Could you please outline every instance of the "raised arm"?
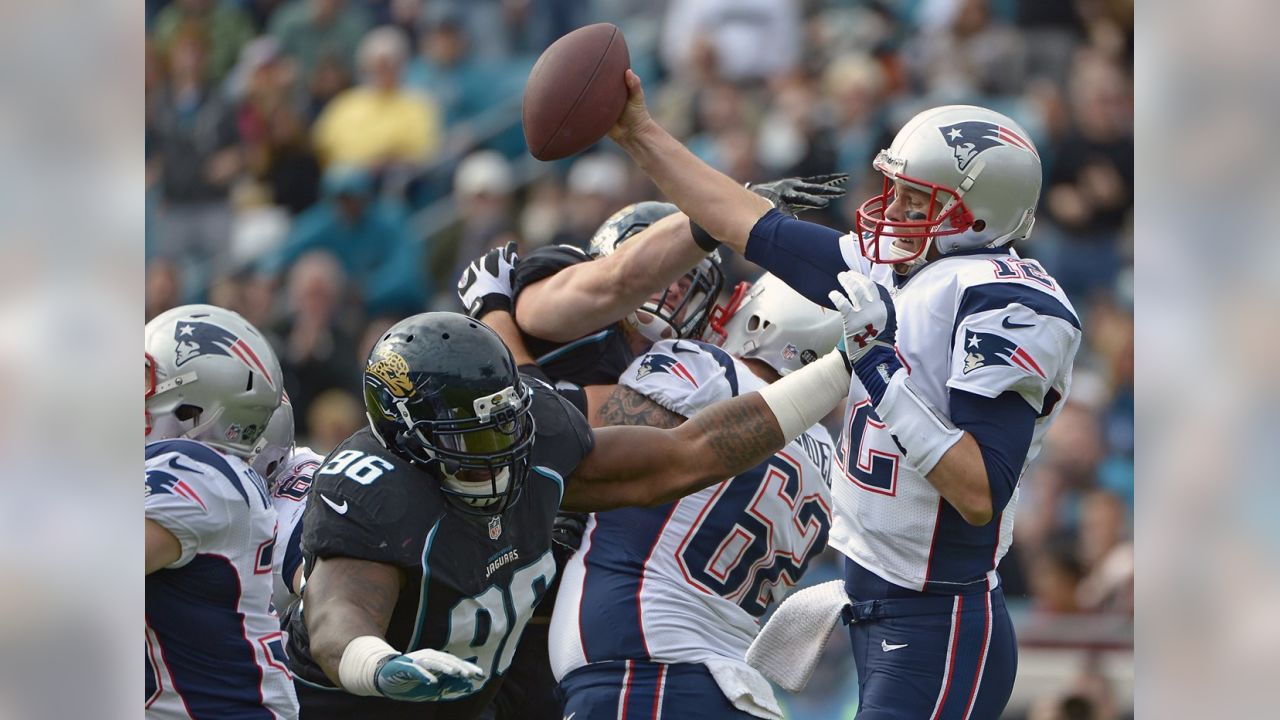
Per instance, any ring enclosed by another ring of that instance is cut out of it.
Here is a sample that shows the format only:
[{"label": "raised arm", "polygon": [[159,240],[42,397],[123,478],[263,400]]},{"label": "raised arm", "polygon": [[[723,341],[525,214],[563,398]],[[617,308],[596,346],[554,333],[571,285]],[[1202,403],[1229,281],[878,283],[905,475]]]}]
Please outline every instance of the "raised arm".
[{"label": "raised arm", "polygon": [[662,219],[638,233],[609,255],[568,267],[523,289],[515,302],[515,315],[520,328],[534,336],[555,342],[571,341],[622,319],[632,312],[654,293],[663,290],[707,256],[707,251],[696,245],[690,232],[688,218],[677,212]]},{"label": "raised arm", "polygon": [[608,427],[596,429],[594,450],[579,465],[567,486],[562,506],[568,510],[595,511],[631,505],[658,506],[734,476],[764,461],[831,411],[846,395],[850,377],[842,357],[834,352],[761,390],[715,403],[677,427],[664,430],[642,426]]},{"label": "raised arm", "polygon": [[[709,234],[778,277],[812,301],[829,308],[828,293],[839,288],[835,275],[846,269],[858,269],[842,254],[840,243],[841,232],[793,218],[796,209],[824,206],[831,198],[843,194],[844,174],[781,182],[748,190],[699,159],[648,115],[639,78],[629,69],[625,78],[631,95],[624,113],[610,134],[673,203]],[[770,212],[775,205],[780,212]]]},{"label": "raised arm", "polygon": [[625,78],[631,96],[622,116],[609,135],[655,183],[666,196],[694,221],[719,241],[739,252],[744,252],[751,229],[760,218],[773,207],[771,203],[700,160],[649,116],[639,76],[627,69]]}]

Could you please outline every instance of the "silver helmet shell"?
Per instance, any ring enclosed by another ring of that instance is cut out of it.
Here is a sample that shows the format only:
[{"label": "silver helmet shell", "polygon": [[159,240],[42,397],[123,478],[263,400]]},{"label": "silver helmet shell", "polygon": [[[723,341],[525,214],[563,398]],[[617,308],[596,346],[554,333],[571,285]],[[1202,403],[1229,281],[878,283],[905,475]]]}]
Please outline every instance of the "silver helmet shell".
[{"label": "silver helmet shell", "polygon": [[210,305],[190,305],[173,308],[149,321],[144,328],[146,379],[145,404],[147,440],[181,437],[199,440],[228,453],[250,460],[262,447],[264,433],[272,415],[281,402],[283,378],[277,357],[264,336],[238,313]]}]

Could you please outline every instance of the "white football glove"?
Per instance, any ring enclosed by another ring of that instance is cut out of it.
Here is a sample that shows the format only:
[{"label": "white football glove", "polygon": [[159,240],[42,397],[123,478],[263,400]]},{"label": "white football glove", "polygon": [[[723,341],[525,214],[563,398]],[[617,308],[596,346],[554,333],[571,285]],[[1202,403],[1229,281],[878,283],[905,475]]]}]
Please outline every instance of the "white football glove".
[{"label": "white football glove", "polygon": [[836,276],[844,292],[834,291],[829,293],[829,298],[842,317],[844,328],[843,346],[850,364],[855,365],[857,361],[877,346],[887,346],[891,351],[896,341],[896,313],[893,302],[887,289],[864,275],[853,271],[845,271]]},{"label": "white football glove", "polygon": [[512,274],[519,260],[515,242],[509,242],[503,247],[493,249],[471,262],[460,276],[457,288],[458,296],[470,317],[478,319],[492,310],[512,311]]}]

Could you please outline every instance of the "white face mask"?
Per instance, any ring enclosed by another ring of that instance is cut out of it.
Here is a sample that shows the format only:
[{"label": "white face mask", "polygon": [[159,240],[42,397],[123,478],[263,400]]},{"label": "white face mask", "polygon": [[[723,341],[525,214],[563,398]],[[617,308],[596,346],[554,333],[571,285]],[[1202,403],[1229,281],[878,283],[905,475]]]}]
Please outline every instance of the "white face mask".
[{"label": "white face mask", "polygon": [[665,339],[671,339],[676,337],[676,332],[668,322],[647,311],[636,310],[627,319],[627,323],[645,338],[655,343]]},{"label": "white face mask", "polygon": [[462,479],[459,475],[442,473],[442,483],[444,487],[460,496],[459,499],[473,507],[486,507],[500,501],[505,495],[510,482],[511,473],[509,468],[503,466],[492,480],[469,481]]}]

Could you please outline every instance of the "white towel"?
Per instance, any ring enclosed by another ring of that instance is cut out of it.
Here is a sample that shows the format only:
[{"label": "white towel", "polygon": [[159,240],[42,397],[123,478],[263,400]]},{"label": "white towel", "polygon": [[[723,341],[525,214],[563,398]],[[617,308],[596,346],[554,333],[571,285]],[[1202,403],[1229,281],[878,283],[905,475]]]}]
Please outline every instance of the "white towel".
[{"label": "white towel", "polygon": [[810,679],[832,630],[849,600],[841,580],[834,580],[799,591],[783,601],[748,649],[745,658],[749,665],[786,690],[793,692],[801,691]]},{"label": "white towel", "polygon": [[784,715],[769,683],[761,674],[738,660],[707,660],[704,663],[723,693],[738,710],[769,720],[784,720]]}]

